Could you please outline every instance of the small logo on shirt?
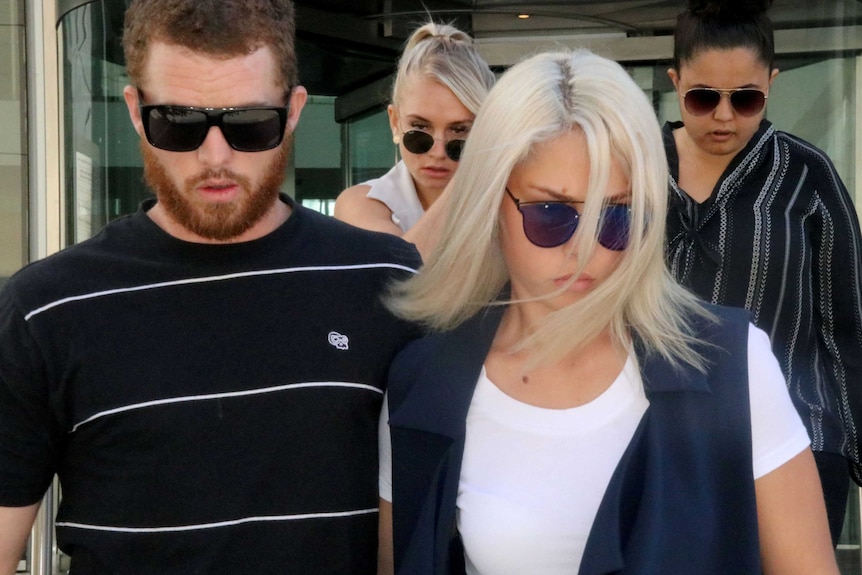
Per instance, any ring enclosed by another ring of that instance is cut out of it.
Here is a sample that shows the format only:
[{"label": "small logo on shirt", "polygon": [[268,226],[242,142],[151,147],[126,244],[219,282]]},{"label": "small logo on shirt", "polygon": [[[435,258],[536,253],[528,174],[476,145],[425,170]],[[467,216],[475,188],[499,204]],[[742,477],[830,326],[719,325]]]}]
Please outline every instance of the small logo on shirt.
[{"label": "small logo on shirt", "polygon": [[330,344],[334,347],[340,350],[349,350],[348,337],[337,332],[333,331],[328,334],[328,340]]}]

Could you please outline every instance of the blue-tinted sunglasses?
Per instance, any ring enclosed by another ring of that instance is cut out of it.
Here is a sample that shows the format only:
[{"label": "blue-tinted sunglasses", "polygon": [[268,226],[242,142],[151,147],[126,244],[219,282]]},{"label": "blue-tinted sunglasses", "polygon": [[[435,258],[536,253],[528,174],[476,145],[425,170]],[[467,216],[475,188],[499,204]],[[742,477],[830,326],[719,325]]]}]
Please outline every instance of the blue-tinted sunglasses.
[{"label": "blue-tinted sunglasses", "polygon": [[[549,248],[561,245],[570,240],[578,227],[580,214],[572,205],[584,203],[575,201],[548,201],[520,202],[507,187],[506,192],[515,204],[522,216],[524,233],[528,240],[538,247]],[[614,251],[621,251],[627,248],[631,224],[631,207],[626,204],[606,204],[602,209],[597,241],[604,248]]]}]

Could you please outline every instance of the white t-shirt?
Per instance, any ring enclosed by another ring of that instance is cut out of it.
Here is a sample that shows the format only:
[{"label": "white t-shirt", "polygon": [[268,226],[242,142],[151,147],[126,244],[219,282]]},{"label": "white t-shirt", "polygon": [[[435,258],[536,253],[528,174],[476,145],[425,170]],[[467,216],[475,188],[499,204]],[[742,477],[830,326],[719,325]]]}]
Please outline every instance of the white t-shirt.
[{"label": "white t-shirt", "polygon": [[[570,409],[546,409],[524,404],[503,393],[486,376],[483,368],[468,412],[466,441],[457,500],[457,526],[464,542],[468,573],[501,575],[530,573],[571,574],[578,570],[589,532],[607,485],[648,405],[635,359],[630,357],[618,377],[604,393],[588,404]],[[810,445],[808,435],[790,400],[784,380],[765,333],[751,325],[749,332],[748,353],[749,390],[752,417],[753,477],[758,478],[782,465]],[[381,417],[380,493],[383,498],[391,501],[391,449],[386,407]]]}]

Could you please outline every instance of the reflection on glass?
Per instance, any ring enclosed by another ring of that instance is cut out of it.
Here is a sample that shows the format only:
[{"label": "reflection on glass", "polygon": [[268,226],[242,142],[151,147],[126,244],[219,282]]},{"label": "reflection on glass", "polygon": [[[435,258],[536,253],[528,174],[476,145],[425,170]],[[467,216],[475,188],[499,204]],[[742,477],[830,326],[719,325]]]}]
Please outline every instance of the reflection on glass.
[{"label": "reflection on glass", "polygon": [[349,180],[344,187],[357,184],[384,175],[397,161],[397,147],[392,142],[392,136],[389,126],[388,116],[385,109],[353,121],[348,124],[349,160]]},{"label": "reflection on glass", "polygon": [[63,115],[64,151],[67,243],[74,243],[90,237],[112,218],[135,211],[140,201],[149,195],[142,181],[142,167],[139,150],[139,139],[130,122],[122,91],[128,80],[124,68],[121,39],[125,3],[102,0],[86,4],[66,14],[62,20],[62,79],[64,88]]},{"label": "reflection on glass", "polygon": [[0,132],[0,185],[0,285],[27,261],[26,199],[28,195],[28,156],[26,123],[21,121],[26,115],[26,77],[24,4],[24,0],[13,0],[0,3],[0,53],[4,56],[0,63],[0,124],[3,128]]}]

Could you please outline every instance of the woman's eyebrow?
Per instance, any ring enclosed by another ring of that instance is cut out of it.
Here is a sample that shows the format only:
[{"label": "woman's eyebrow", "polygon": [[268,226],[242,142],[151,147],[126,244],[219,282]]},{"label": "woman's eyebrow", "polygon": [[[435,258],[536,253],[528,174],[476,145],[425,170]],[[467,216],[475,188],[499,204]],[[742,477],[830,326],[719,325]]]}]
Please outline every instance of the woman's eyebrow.
[{"label": "woman's eyebrow", "polygon": [[540,185],[527,185],[526,189],[546,195],[556,201],[569,202],[578,201],[566,194],[565,191],[561,191]]},{"label": "woman's eyebrow", "polygon": [[612,196],[606,197],[605,201],[608,203],[625,203],[630,202],[632,195],[630,189],[619,193]]}]

